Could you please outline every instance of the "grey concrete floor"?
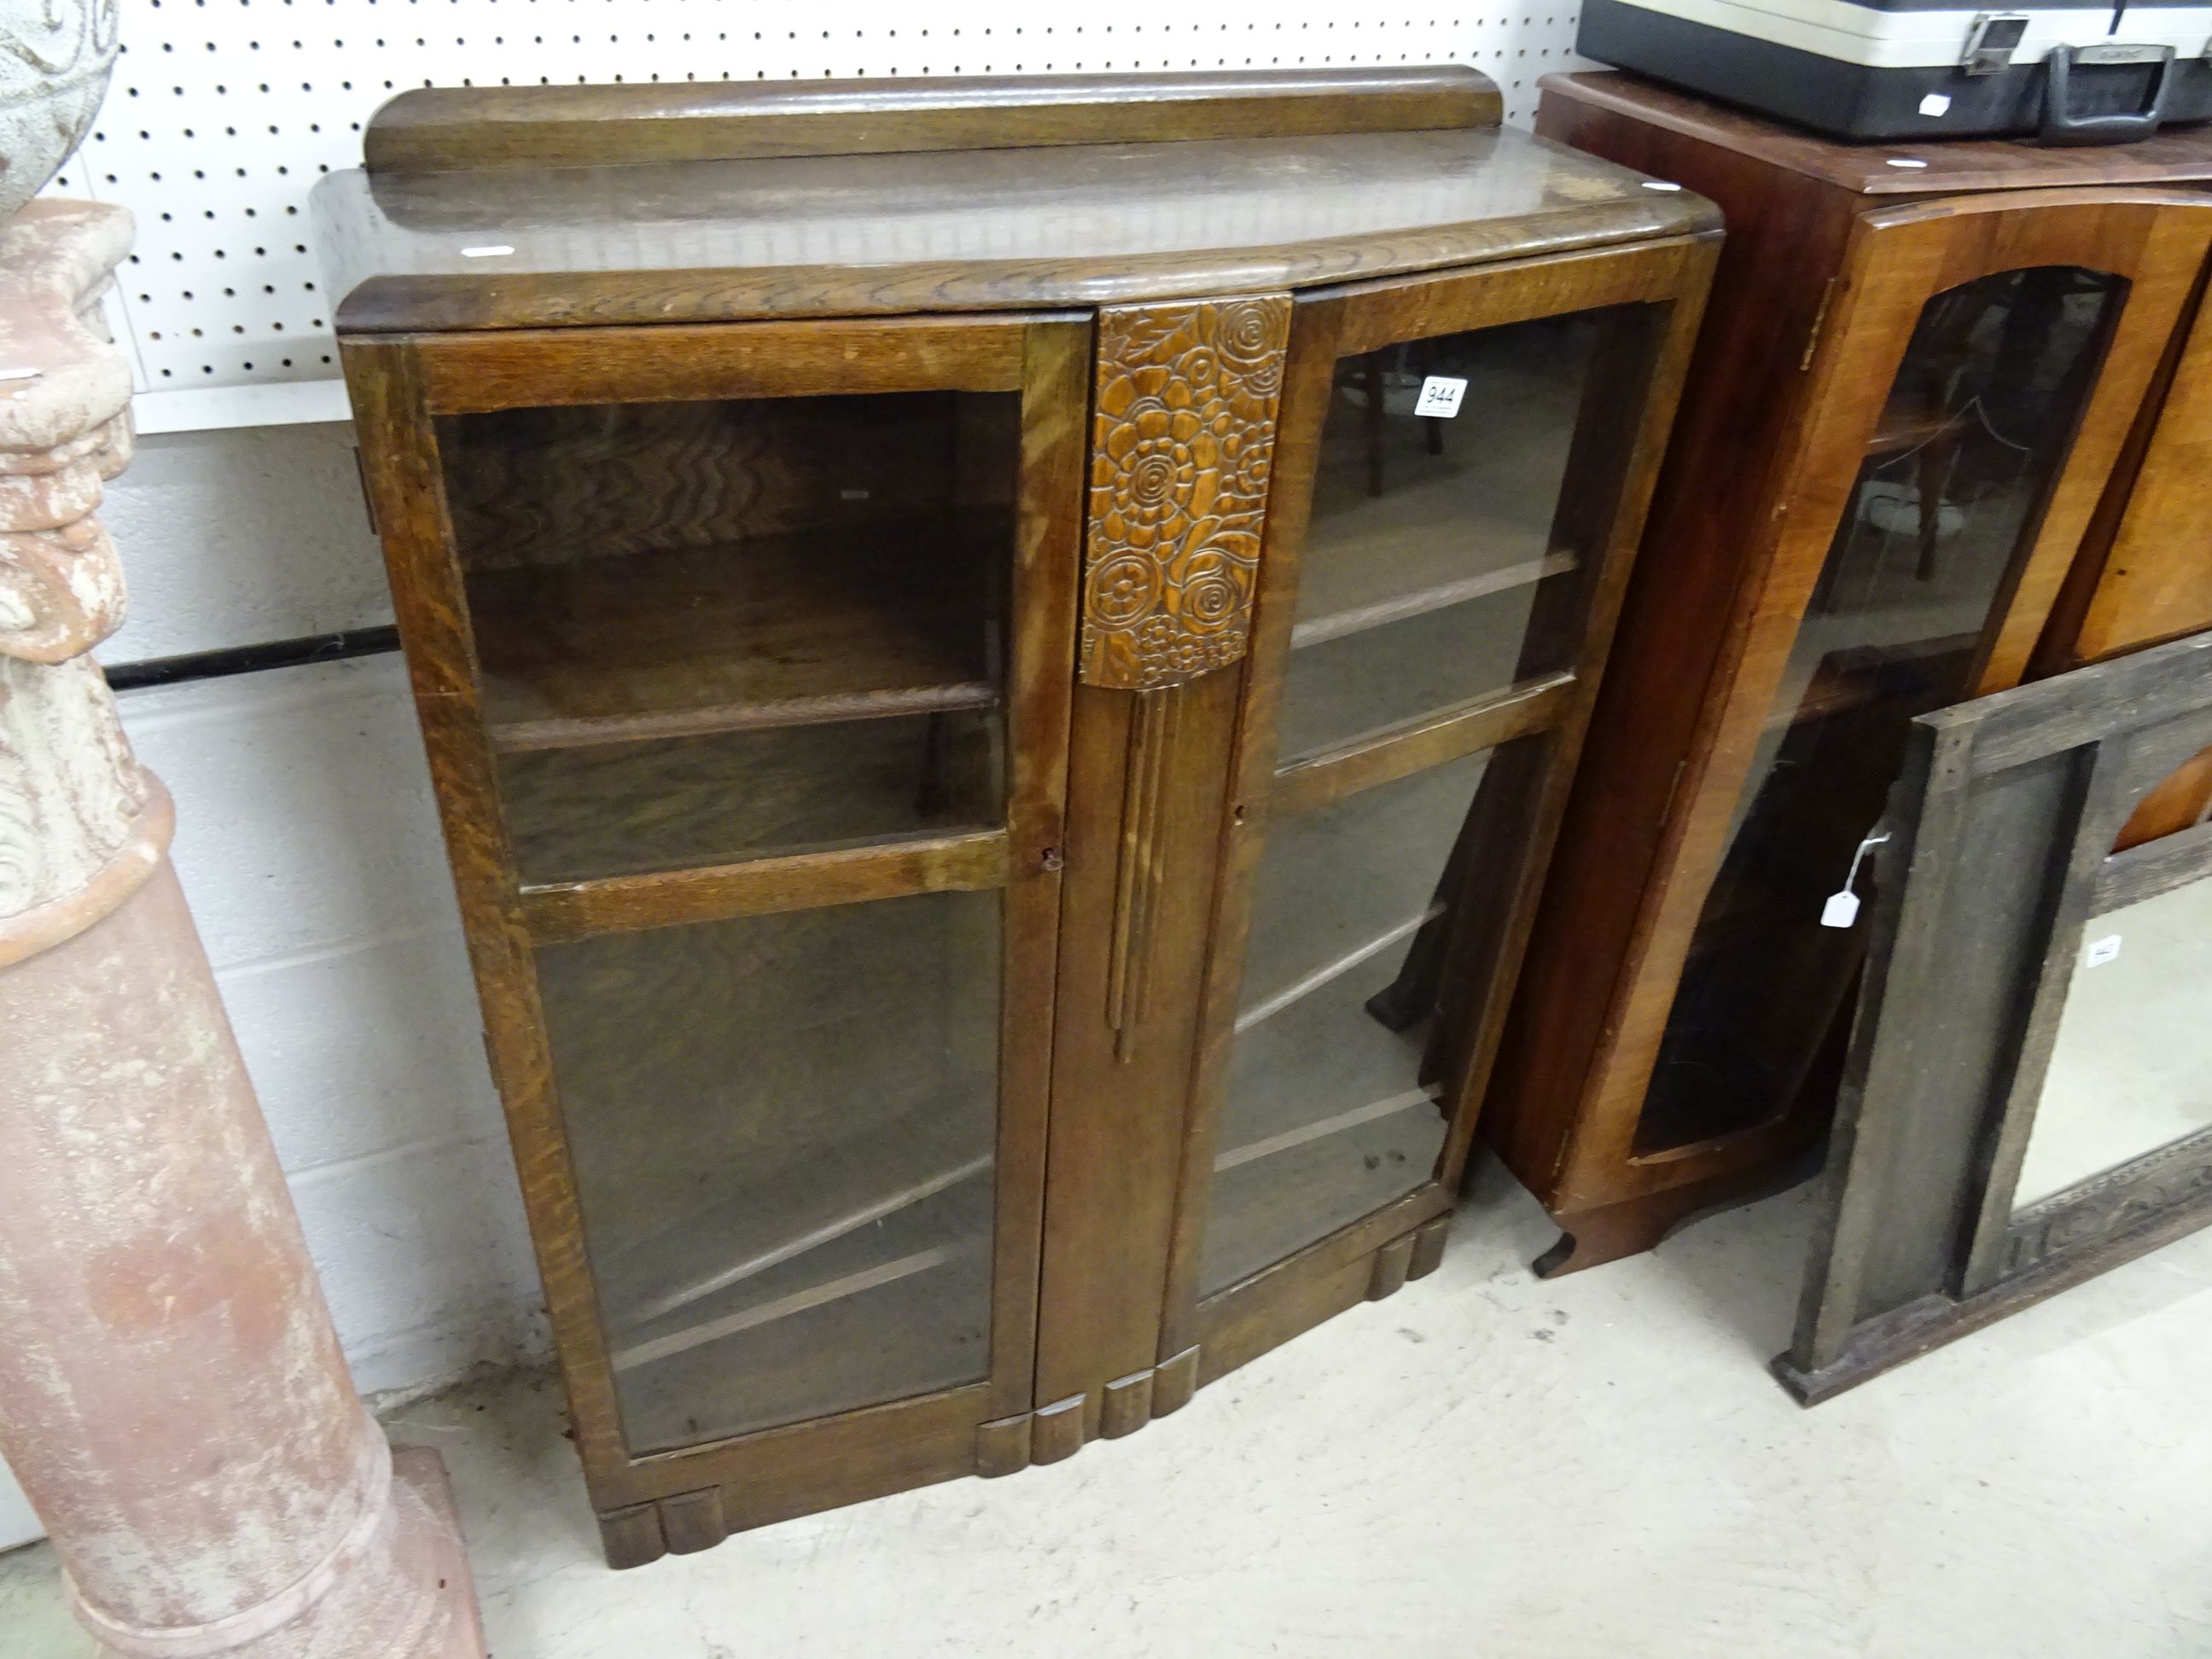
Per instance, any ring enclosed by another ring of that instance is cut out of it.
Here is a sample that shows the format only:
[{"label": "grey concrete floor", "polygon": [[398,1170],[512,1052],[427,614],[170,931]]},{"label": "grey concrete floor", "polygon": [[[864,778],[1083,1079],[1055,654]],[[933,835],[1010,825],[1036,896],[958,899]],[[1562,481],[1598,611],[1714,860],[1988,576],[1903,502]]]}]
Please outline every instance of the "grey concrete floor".
[{"label": "grey concrete floor", "polygon": [[[2200,1234],[1808,1413],[1790,1404],[1763,1370],[1790,1324],[1811,1206],[1804,1190],[1697,1224],[1650,1255],[1547,1285],[1525,1269],[1551,1236],[1534,1205],[1492,1170],[1465,1212],[1440,1273],[1275,1352],[1138,1435],[1005,1481],[962,1481],[738,1537],[715,1551],[617,1575],[602,1566],[552,1382],[523,1377],[399,1412],[394,1437],[439,1446],[453,1472],[496,1659],[918,1659],[1431,1656],[1460,1659],[1748,1655],[2113,1659],[2212,1653],[2212,1233]],[[89,1654],[61,1608],[55,1559],[42,1546],[0,1560],[0,1652],[16,1659]]]}]

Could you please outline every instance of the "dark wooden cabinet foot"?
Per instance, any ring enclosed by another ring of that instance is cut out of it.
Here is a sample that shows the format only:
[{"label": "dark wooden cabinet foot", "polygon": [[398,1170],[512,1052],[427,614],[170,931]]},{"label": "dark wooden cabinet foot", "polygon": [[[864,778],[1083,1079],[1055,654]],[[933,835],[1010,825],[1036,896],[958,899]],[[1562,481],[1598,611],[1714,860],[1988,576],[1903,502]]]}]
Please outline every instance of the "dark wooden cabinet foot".
[{"label": "dark wooden cabinet foot", "polygon": [[599,1513],[598,1518],[605,1555],[609,1567],[619,1571],[647,1565],[668,1553],[657,1504],[647,1503]]},{"label": "dark wooden cabinet foot", "polygon": [[1669,1232],[1698,1213],[1715,1206],[1716,1200],[1710,1187],[1702,1186],[1662,1190],[1614,1205],[1554,1215],[1563,1230],[1560,1239],[1531,1264],[1536,1276],[1549,1279],[1650,1250]]}]

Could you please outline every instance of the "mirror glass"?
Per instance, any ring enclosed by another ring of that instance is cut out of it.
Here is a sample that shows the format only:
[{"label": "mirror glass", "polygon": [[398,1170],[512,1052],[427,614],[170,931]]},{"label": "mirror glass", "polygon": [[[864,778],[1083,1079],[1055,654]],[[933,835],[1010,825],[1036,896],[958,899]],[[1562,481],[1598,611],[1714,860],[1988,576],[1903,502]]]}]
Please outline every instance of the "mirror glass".
[{"label": "mirror glass", "polygon": [[2196,881],[2108,912],[2088,923],[2075,967],[2015,1193],[2016,1210],[2197,1133],[2212,1128],[2212,1019],[2208,1019],[2203,986],[2212,982],[2212,879]]}]

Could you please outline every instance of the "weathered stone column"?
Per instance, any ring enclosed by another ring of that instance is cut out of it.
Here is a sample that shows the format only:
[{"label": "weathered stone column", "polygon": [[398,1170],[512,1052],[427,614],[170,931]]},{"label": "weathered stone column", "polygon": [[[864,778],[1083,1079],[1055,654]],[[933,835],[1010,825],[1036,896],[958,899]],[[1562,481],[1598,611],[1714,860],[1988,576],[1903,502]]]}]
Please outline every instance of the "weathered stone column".
[{"label": "weathered stone column", "polygon": [[167,854],[173,814],[165,791],[133,759],[91,649],[119,623],[123,592],[113,549],[93,511],[130,454],[129,375],[93,304],[131,242],[127,215],[87,203],[33,202],[0,228],[0,1443],[66,1565],[78,1616],[112,1654],[143,1659],[482,1659],[482,1633],[441,1465],[434,1451],[392,1451],[353,1390],[276,1157]]}]

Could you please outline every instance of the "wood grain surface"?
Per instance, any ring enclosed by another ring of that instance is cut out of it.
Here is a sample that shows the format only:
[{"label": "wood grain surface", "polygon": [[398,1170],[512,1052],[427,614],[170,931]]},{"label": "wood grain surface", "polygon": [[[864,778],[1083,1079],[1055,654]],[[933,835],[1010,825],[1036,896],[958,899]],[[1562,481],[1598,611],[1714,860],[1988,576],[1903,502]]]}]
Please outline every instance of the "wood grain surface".
[{"label": "wood grain surface", "polygon": [[[1178,1408],[1199,1381],[1432,1267],[1712,263],[1717,219],[1703,199],[1496,125],[1495,87],[1466,70],[847,87],[532,88],[399,100],[370,138],[373,171],[326,181],[317,199],[375,503],[589,1486],[617,1563],[709,1547],[730,1530],[954,1475],[1052,1462]],[[1572,394],[1487,396],[1454,454],[1522,408],[1561,455],[1534,483],[1492,463],[1473,511],[1429,510],[1420,534],[1494,542],[1461,568],[1413,556],[1388,586],[1346,581],[1317,614],[1313,656],[1492,601],[1522,653],[1418,709],[1354,720],[1274,791],[1276,722],[1316,435],[1346,331],[1368,351],[1571,314],[1590,370]],[[1249,883],[1270,811],[1366,823],[1392,953],[1334,951],[1314,929],[1262,928],[1257,974],[1328,988],[1249,1052],[1286,1082],[1218,1109],[1245,935],[1224,890]],[[1304,1064],[1352,1022],[1388,1087]],[[1439,1018],[1393,1024],[1367,1008],[1407,977]],[[1206,1189],[1230,1179],[1212,1266],[1201,1267]],[[1273,630],[1260,662],[1244,659],[1247,614]],[[1418,794],[1418,832],[1397,838],[1393,803]]]},{"label": "wood grain surface", "polygon": [[1577,104],[1787,170],[1797,177],[1872,198],[1917,197],[1995,190],[2173,184],[2212,179],[2212,129],[2198,126],[2173,127],[2137,144],[2050,148],[2010,139],[1955,139],[1887,143],[1847,143],[1820,137],[1799,128],[1719,105],[1618,70],[1546,76],[1539,83],[1546,100]]},{"label": "wood grain surface", "polygon": [[1626,170],[1503,128],[1193,142],[416,175],[331,174],[315,190],[316,229],[341,331],[524,328],[984,310],[1249,294],[1710,230],[1718,222],[1709,204],[1686,192],[1650,191]]},{"label": "wood grain surface", "polygon": [[1501,119],[1503,101],[1496,84],[1478,70],[1456,64],[1154,74],[918,77],[822,83],[678,82],[409,89],[382,106],[364,131],[365,166],[373,173],[894,153],[1486,126]]}]

